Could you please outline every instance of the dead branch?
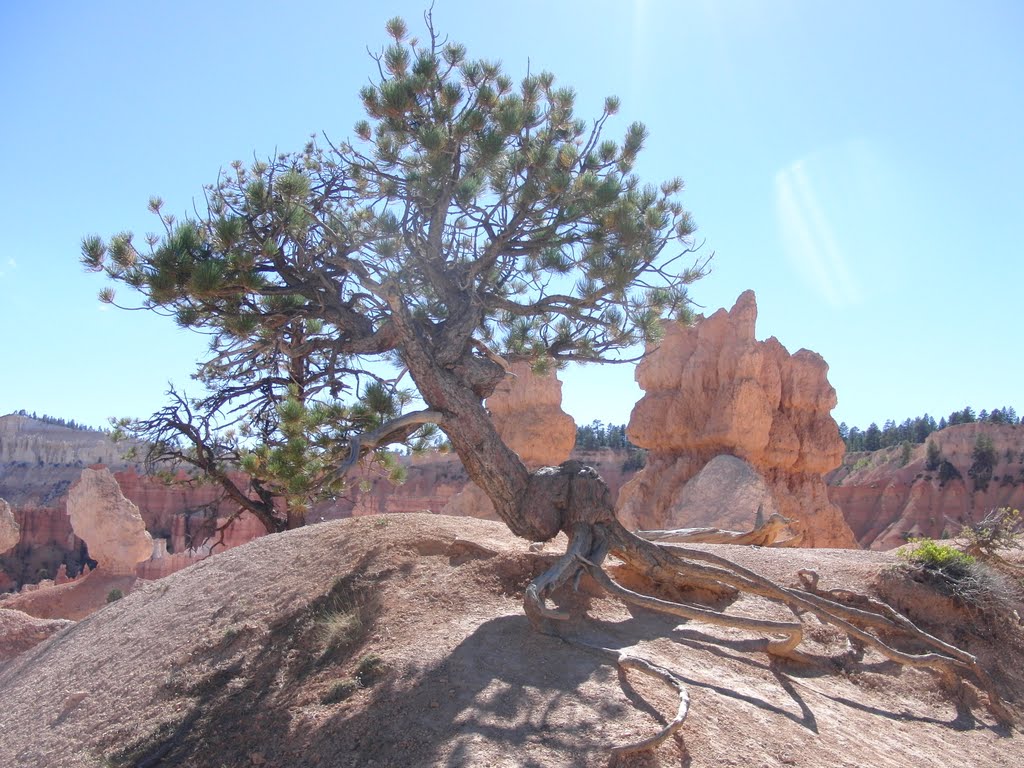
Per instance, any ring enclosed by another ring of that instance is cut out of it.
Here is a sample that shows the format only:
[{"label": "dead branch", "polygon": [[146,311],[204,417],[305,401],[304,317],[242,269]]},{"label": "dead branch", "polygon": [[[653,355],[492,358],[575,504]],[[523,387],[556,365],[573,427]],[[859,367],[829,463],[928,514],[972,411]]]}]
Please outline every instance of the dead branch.
[{"label": "dead branch", "polygon": [[742,532],[730,531],[712,527],[662,530],[637,531],[636,535],[646,540],[662,543],[706,543],[763,546],[794,546],[803,537],[800,535],[778,542],[778,537],[792,521],[777,513],[773,513],[765,522],[748,531]]},{"label": "dead branch", "polygon": [[439,412],[427,409],[408,413],[387,422],[371,432],[355,436],[350,439],[350,452],[348,458],[341,463],[333,475],[334,479],[344,477],[363,455],[380,447],[397,442],[402,442],[421,426],[428,423],[440,424],[444,418]]}]

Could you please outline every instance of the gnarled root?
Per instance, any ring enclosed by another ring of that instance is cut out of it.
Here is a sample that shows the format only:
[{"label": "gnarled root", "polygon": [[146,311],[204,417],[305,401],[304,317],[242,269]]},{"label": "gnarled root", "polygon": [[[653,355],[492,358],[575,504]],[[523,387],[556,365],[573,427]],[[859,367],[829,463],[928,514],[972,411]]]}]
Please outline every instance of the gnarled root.
[{"label": "gnarled root", "polygon": [[680,729],[689,711],[689,697],[682,680],[671,671],[644,659],[622,652],[618,658],[619,670],[634,669],[661,680],[676,688],[679,696],[679,703],[676,715],[657,733],[645,739],[630,744],[613,746],[611,751],[618,756],[655,748]]},{"label": "gnarled root", "polygon": [[[927,633],[885,603],[865,596],[851,597],[843,592],[824,593],[817,588],[817,578],[802,574],[805,590],[789,589],[715,554],[673,546],[661,546],[639,539],[615,523],[604,523],[589,526],[579,522],[572,527],[569,549],[550,570],[536,579],[526,591],[525,609],[533,624],[543,631],[552,631],[544,620],[568,618],[565,613],[546,608],[545,598],[555,589],[587,572],[601,588],[627,603],[674,616],[776,636],[765,641],[763,651],[778,658],[803,658],[798,649],[804,635],[800,614],[809,613],[845,632],[853,643],[876,651],[886,658],[902,665],[933,670],[947,681],[971,676],[986,694],[989,711],[1004,725],[1012,725],[1013,717],[996,690],[993,682],[974,656]],[[608,551],[651,578],[679,585],[691,579],[703,583],[710,581],[784,605],[793,612],[795,620],[790,622],[748,618],[644,595],[623,587],[608,576],[600,566]],[[933,651],[917,654],[898,650],[881,639],[875,632],[902,634],[927,645]]]},{"label": "gnarled root", "polygon": [[578,587],[579,580],[583,572],[581,561],[601,563],[607,552],[606,540],[596,537],[594,529],[586,524],[578,523],[573,526],[570,532],[570,541],[565,554],[548,570],[533,580],[527,587],[524,597],[524,609],[534,628],[547,634],[551,634],[549,620],[564,621],[570,617],[568,613],[549,608],[546,604],[546,598],[555,590],[570,580],[574,580],[574,587]]},{"label": "gnarled root", "polygon": [[[541,631],[554,633],[553,621],[568,619],[568,614],[548,608],[545,601],[555,589],[588,573],[603,590],[627,603],[674,616],[768,635],[760,649],[776,658],[807,659],[798,649],[804,637],[802,615],[809,614],[843,631],[856,648],[870,648],[896,664],[932,670],[947,682],[973,678],[986,694],[988,709],[1001,724],[1011,726],[1014,717],[1001,699],[991,679],[974,656],[927,633],[882,601],[842,590],[826,592],[818,588],[817,573],[801,571],[802,589],[785,587],[723,557],[697,549],[648,541],[627,531],[613,515],[605,486],[592,470],[572,462],[561,468],[570,477],[563,510],[563,528],[570,536],[569,548],[553,567],[529,584],[523,605],[530,620]],[[794,615],[791,621],[775,621],[741,616],[642,594],[618,584],[600,567],[608,554],[616,556],[630,569],[658,583],[684,588],[693,586],[757,596],[786,607]],[[659,736],[615,751],[634,751],[654,746],[680,727],[686,708],[683,698],[679,714]],[[883,641],[879,634],[900,635],[926,645],[930,650],[924,653],[903,652]],[[629,664],[677,686],[684,698],[681,681],[669,671],[636,659]]]},{"label": "gnarled root", "polygon": [[[1014,719],[998,694],[991,680],[973,655],[929,635],[889,606],[877,600],[864,604],[872,610],[847,605],[814,592],[787,588],[719,556],[706,552],[670,545],[654,546],[633,537],[620,526],[620,530],[608,532],[616,540],[610,546],[610,551],[634,567],[655,568],[661,571],[675,570],[684,576],[691,573],[703,578],[714,578],[745,593],[756,595],[787,606],[796,615],[811,613],[823,622],[843,630],[852,641],[874,650],[890,660],[906,666],[930,669],[946,680],[972,675],[987,695],[989,711],[1004,725],[1011,725]],[[869,630],[902,634],[927,643],[935,651],[921,654],[908,653],[893,648]],[[768,644],[765,650],[773,655],[799,657],[793,651],[777,644]],[[737,617],[723,616],[723,623],[738,627]]]}]

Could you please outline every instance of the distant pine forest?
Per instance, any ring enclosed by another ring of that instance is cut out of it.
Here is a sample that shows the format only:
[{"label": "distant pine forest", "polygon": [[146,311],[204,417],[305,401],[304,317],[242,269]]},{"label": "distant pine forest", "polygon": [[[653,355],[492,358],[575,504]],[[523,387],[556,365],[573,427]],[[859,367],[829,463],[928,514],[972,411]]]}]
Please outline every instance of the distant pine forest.
[{"label": "distant pine forest", "polygon": [[110,429],[105,427],[95,427],[78,423],[74,420],[66,420],[62,418],[54,417],[45,414],[39,415],[35,412],[27,412],[24,408],[9,414],[30,418],[48,424],[77,430],[101,432],[110,432]]},{"label": "distant pine forest", "polygon": [[905,443],[914,444],[923,444],[932,432],[954,425],[981,422],[986,423],[1015,425],[1021,423],[1013,407],[996,408],[991,411],[983,410],[977,413],[968,405],[962,411],[954,411],[947,417],[942,417],[938,422],[927,413],[922,416],[907,419],[898,425],[892,420],[886,421],[881,428],[874,421],[864,431],[857,427],[849,428],[845,422],[839,424],[839,431],[848,451],[873,451]]}]

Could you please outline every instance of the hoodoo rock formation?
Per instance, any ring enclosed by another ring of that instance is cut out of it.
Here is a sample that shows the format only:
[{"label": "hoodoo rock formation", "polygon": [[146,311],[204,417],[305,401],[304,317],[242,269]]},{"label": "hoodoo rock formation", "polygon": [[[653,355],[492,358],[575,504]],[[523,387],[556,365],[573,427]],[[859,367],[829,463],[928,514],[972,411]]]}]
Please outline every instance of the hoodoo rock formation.
[{"label": "hoodoo rock formation", "polygon": [[667,323],[663,341],[636,367],[636,380],[646,394],[633,409],[627,433],[632,443],[649,451],[647,466],[620,491],[618,514],[625,525],[635,528],[676,528],[696,526],[735,527],[739,521],[747,528],[754,522],[758,493],[749,494],[748,509],[732,509],[724,518],[721,510],[686,502],[683,486],[717,455],[731,455],[748,463],[766,482],[775,510],[790,519],[804,546],[855,547],[857,543],[839,508],[829,501],[822,475],[840,465],[845,448],[830,413],[838,399],[827,379],[828,364],[816,353],[803,349],[791,355],[775,337],[759,342],[754,337],[757,309],[753,291],[744,292],[730,311],[721,310],[691,326]]},{"label": "hoodoo rock formation", "polygon": [[[528,360],[520,360],[512,363],[504,380],[487,400],[486,404],[499,434],[506,444],[519,455],[529,469],[558,465],[568,459],[575,443],[576,429],[574,420],[561,409],[561,383],[553,369],[545,373],[534,373]],[[443,509],[444,514],[498,519],[486,494],[474,484],[470,484]]]},{"label": "hoodoo rock formation", "polygon": [[20,530],[9,505],[5,500],[0,499],[0,554],[12,549],[18,542],[20,538]]},{"label": "hoodoo rock formation", "polygon": [[86,543],[91,558],[96,560],[100,569],[113,574],[134,574],[137,564],[150,558],[153,551],[153,542],[137,506],[124,497],[116,480],[107,468],[83,470],[80,480],[71,490],[68,497],[67,508],[75,534]]}]

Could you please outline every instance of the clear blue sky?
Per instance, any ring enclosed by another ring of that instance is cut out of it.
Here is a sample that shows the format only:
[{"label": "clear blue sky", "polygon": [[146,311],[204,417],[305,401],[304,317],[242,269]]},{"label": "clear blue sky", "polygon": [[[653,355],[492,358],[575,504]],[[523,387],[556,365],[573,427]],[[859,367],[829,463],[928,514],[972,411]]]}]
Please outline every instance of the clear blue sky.
[{"label": "clear blue sky", "polygon": [[[686,201],[714,258],[712,275],[694,286],[694,297],[712,312],[753,287],[759,302],[758,337],[776,336],[791,352],[805,346],[824,355],[839,396],[836,419],[860,426],[927,413],[938,417],[969,404],[979,409],[1011,404],[1022,413],[1019,298],[1024,281],[1024,114],[1024,4],[1016,2],[657,2],[526,0],[504,4],[435,0],[435,25],[475,55],[500,59],[513,76],[546,68],[579,92],[578,114],[595,116],[606,94],[623,99],[615,134],[637,118],[652,134],[638,172],[653,183],[678,174],[687,181]],[[81,270],[77,260],[82,235],[155,229],[145,203],[156,193],[182,215],[229,161],[300,148],[311,132],[347,137],[359,115],[357,92],[375,69],[365,50],[383,45],[385,19],[401,14],[420,32],[423,2],[203,2],[145,3],[100,1],[0,4],[0,139],[7,155],[0,169],[0,267],[0,414],[22,408],[98,425],[111,415],[145,415],[159,406],[168,380],[184,384],[205,344],[163,318],[102,308],[95,298],[104,281]],[[579,421],[625,422],[638,395],[628,367],[589,368],[566,375],[565,406]]]}]

